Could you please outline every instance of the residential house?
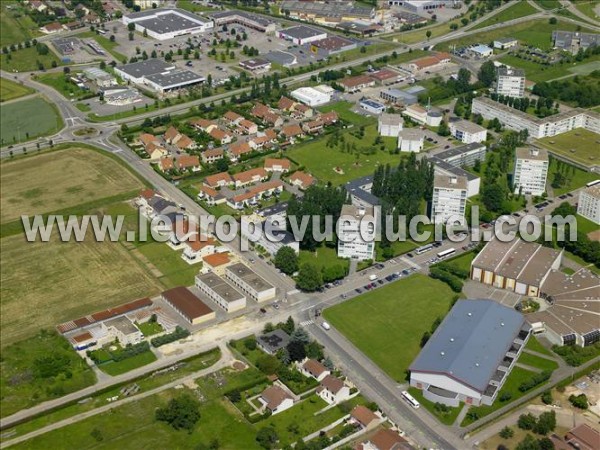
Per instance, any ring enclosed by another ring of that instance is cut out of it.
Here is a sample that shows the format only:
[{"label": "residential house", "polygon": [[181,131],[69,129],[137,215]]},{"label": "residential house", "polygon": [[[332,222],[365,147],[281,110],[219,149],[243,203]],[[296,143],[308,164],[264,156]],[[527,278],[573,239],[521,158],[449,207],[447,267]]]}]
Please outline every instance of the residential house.
[{"label": "residential house", "polygon": [[295,139],[296,138],[303,137],[304,133],[301,126],[298,124],[294,124],[290,125],[286,125],[282,127],[281,133],[286,139],[291,141]]},{"label": "residential house", "polygon": [[224,274],[225,268],[233,262],[228,252],[219,252],[208,255],[202,258],[203,262],[202,273],[212,272],[220,276]]},{"label": "residential house", "polygon": [[195,239],[191,239],[185,242],[185,248],[182,254],[182,259],[188,263],[193,264],[202,261],[204,257],[214,254],[216,251],[218,243],[213,238],[198,235]]},{"label": "residential house", "polygon": [[168,153],[164,147],[160,143],[157,137],[151,134],[144,133],[139,136],[139,140],[151,160],[155,160],[160,158],[164,156]]},{"label": "residential house", "polygon": [[219,128],[211,128],[209,132],[208,133],[213,139],[222,145],[228,144],[232,142],[233,138],[233,137],[230,133]]},{"label": "residential house", "polygon": [[279,127],[283,125],[283,121],[282,117],[277,114],[268,107],[261,103],[257,103],[251,111],[252,115],[260,119],[264,122],[274,127]]},{"label": "residential house", "polygon": [[289,172],[291,167],[291,163],[288,159],[266,158],[264,165],[264,169],[268,172],[281,172],[285,173]]},{"label": "residential house", "polygon": [[234,184],[234,181],[229,173],[225,172],[221,172],[216,174],[207,176],[203,182],[204,185],[213,188],[218,188]]},{"label": "residential house", "polygon": [[267,354],[274,355],[280,350],[287,347],[290,341],[290,336],[284,331],[280,329],[276,329],[270,332],[265,333],[258,337],[257,342],[258,347]]},{"label": "residential house", "polygon": [[308,134],[317,134],[321,132],[323,128],[324,123],[321,119],[317,119],[315,120],[309,121],[302,124],[302,129]]},{"label": "residential house", "polygon": [[318,361],[314,359],[306,359],[303,363],[299,365],[298,370],[304,375],[315,379],[320,382],[327,376],[331,373],[323,364]]},{"label": "residential house", "polygon": [[319,120],[324,124],[322,125],[328,126],[337,123],[338,119],[339,119],[338,115],[336,111],[329,111],[331,112],[324,113],[319,116]]},{"label": "residential house", "polygon": [[197,146],[196,142],[186,135],[182,134],[175,145],[180,150],[186,150],[195,149],[198,147]]},{"label": "residential house", "polygon": [[193,241],[198,239],[199,229],[197,225],[192,225],[187,217],[180,216],[180,217],[172,223],[172,227],[167,244],[172,248],[176,250],[180,249],[187,241]]},{"label": "residential house", "polygon": [[316,392],[321,398],[329,404],[336,404],[344,401],[350,398],[350,388],[346,385],[344,381],[332,375],[327,375],[322,381]]},{"label": "residential house", "polygon": [[246,142],[240,142],[230,145],[228,151],[229,157],[232,161],[236,161],[243,155],[252,152],[251,146]]},{"label": "residential house", "polygon": [[193,172],[197,172],[201,170],[200,160],[198,156],[192,155],[182,155],[177,158],[176,163],[179,170],[190,170]]},{"label": "residential house", "polygon": [[259,398],[259,400],[263,406],[269,410],[272,414],[276,414],[288,409],[294,405],[294,400],[286,391],[277,385],[273,385],[264,390]]},{"label": "residential house", "polygon": [[165,157],[160,159],[158,164],[159,168],[162,172],[167,172],[171,170],[175,169],[174,158],[170,157]]},{"label": "residential house", "polygon": [[181,134],[175,127],[171,126],[166,130],[166,131],[163,136],[166,143],[169,144],[176,144],[176,142],[180,139],[182,135]]},{"label": "residential house", "polygon": [[205,151],[201,153],[202,162],[206,164],[211,164],[217,161],[218,160],[223,159],[224,155],[224,151],[223,148],[216,148],[214,149],[210,149]]},{"label": "residential house", "polygon": [[245,119],[244,119],[240,121],[239,122],[237,126],[237,130],[241,131],[244,134],[253,135],[251,134],[256,134],[258,131],[258,125],[253,122],[249,120]]},{"label": "residential house", "polygon": [[244,117],[239,114],[235,112],[230,110],[225,113],[223,117],[223,120],[226,125],[231,126],[231,127],[236,126],[243,120],[244,120]]},{"label": "residential house", "polygon": [[195,128],[201,131],[208,133],[213,129],[218,128],[218,124],[214,121],[201,118],[190,122],[189,124]]},{"label": "residential house", "polygon": [[58,22],[54,22],[47,24],[40,28],[41,31],[46,34],[51,34],[59,32],[63,30],[63,25]]},{"label": "residential house", "polygon": [[361,444],[362,450],[406,450],[414,448],[403,438],[397,433],[399,432],[386,428],[382,428],[375,434],[366,441]]},{"label": "residential house", "polygon": [[29,2],[29,7],[34,10],[38,12],[42,12],[48,9],[47,5],[43,2],[38,0],[33,0]]},{"label": "residential house", "polygon": [[368,429],[372,427],[377,425],[380,421],[380,417],[364,405],[357,405],[350,413],[351,418],[351,422],[357,425],[362,429]]},{"label": "residential house", "polygon": [[316,182],[315,178],[311,175],[305,172],[301,171],[296,171],[289,177],[289,181],[292,185],[297,186],[300,190],[305,190]]},{"label": "residential house", "polygon": [[201,186],[197,197],[202,200],[203,200],[210,206],[221,204],[226,202],[226,197],[214,189],[205,185]]},{"label": "residential house", "polygon": [[292,99],[288,98],[289,97],[282,96],[278,102],[278,109],[285,112],[291,112],[296,104]]},{"label": "residential house", "polygon": [[233,176],[234,183],[236,188],[241,188],[246,186],[252,184],[267,180],[269,175],[266,169],[260,168],[256,168],[235,174]]},{"label": "residential house", "polygon": [[308,119],[314,117],[314,111],[311,107],[301,103],[297,103],[294,107],[291,113],[292,117],[298,120]]},{"label": "residential house", "polygon": [[121,316],[106,321],[101,324],[105,327],[108,333],[116,338],[122,346],[133,345],[142,342],[143,338],[143,334],[133,323],[130,319],[125,316]]},{"label": "residential house", "polygon": [[267,198],[274,194],[281,193],[283,190],[284,184],[279,180],[271,180],[271,181],[254,186],[243,193],[235,196],[227,200],[227,204],[234,209],[242,209],[246,206],[250,205],[253,206],[258,204],[258,201],[264,197]]}]

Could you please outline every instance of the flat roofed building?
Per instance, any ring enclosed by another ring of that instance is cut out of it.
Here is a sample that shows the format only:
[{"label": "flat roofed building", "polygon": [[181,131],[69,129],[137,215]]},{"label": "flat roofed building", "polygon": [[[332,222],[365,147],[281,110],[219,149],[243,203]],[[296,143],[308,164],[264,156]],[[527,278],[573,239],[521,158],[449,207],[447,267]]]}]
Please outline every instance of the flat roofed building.
[{"label": "flat roofed building", "polygon": [[362,109],[376,115],[382,114],[385,110],[385,105],[376,101],[369,99],[364,99],[359,102],[359,103]]},{"label": "flat roofed building", "polygon": [[215,312],[207,305],[203,302],[186,287],[176,287],[165,291],[161,295],[163,300],[171,306],[189,323],[193,325],[200,324],[213,319],[216,317]]},{"label": "flat roofed building", "polygon": [[580,191],[577,209],[577,213],[596,224],[600,225],[600,184],[591,186]]},{"label": "flat roofed building", "polygon": [[525,90],[525,72],[521,69],[516,69],[504,67],[498,67],[497,72],[496,88],[495,90],[498,95],[520,98],[524,96]]},{"label": "flat roofed building", "polygon": [[504,37],[506,38],[502,38],[494,40],[493,45],[494,48],[503,50],[518,45],[518,40],[514,38],[510,37]]},{"label": "flat roofed building", "polygon": [[435,175],[432,200],[431,217],[434,222],[439,223],[445,223],[450,219],[461,218],[462,220],[465,216],[468,184],[467,186],[467,179],[463,177],[440,175]]},{"label": "flat roofed building", "polygon": [[116,318],[105,321],[103,324],[110,333],[117,338],[122,346],[133,345],[142,342],[143,338],[143,334],[133,323],[130,319],[125,316],[121,316]]},{"label": "flat roofed building", "polygon": [[284,331],[280,329],[276,329],[270,332],[265,333],[258,337],[257,342],[258,347],[266,353],[273,355],[277,354],[278,351],[284,348],[286,348],[290,341],[290,336]]},{"label": "flat roofed building", "polygon": [[456,167],[473,166],[477,160],[484,161],[487,150],[486,145],[479,143],[472,143],[448,149],[435,154],[436,157]]},{"label": "flat roofed building", "polygon": [[285,0],[280,3],[280,14],[284,15],[284,12],[288,11],[291,18],[332,25],[360,19],[369,21],[375,18],[375,8],[361,6],[352,1],[337,1],[332,3],[322,2],[311,2],[295,0]]},{"label": "flat roofed building", "polygon": [[401,152],[420,152],[424,147],[424,132],[416,128],[405,128],[399,132],[398,137],[398,147]]},{"label": "flat roofed building", "polygon": [[585,50],[590,47],[600,45],[600,34],[594,33],[586,33],[569,31],[555,30],[552,33],[552,40],[555,48],[567,51],[573,54],[577,54],[580,49]]},{"label": "flat roofed building", "polygon": [[291,92],[290,96],[302,103],[311,107],[319,106],[327,103],[331,101],[331,94],[311,87],[301,87]]},{"label": "flat roofed building", "polygon": [[256,73],[261,72],[268,72],[271,68],[271,62],[265,59],[259,58],[256,58],[247,60],[239,62],[240,67],[252,72]]},{"label": "flat roofed building", "polygon": [[190,12],[180,9],[154,9],[147,11],[136,12],[122,17],[122,22],[126,25],[134,23],[137,31],[147,33],[147,35],[158,40],[167,40],[181,35],[202,33],[213,28],[213,22]]},{"label": "flat roofed building", "polygon": [[190,71],[182,69],[178,69],[173,63],[168,63],[156,58],[151,58],[146,60],[124,65],[120,67],[115,67],[115,71],[123,80],[132,82],[138,84],[149,86],[158,92],[163,92],[195,85],[205,82],[205,78]]},{"label": "flat roofed building", "polygon": [[83,70],[84,75],[90,80],[94,81],[97,86],[102,87],[109,87],[117,85],[116,77],[103,70],[98,68],[93,67],[89,68]]},{"label": "flat roofed building", "polygon": [[468,48],[467,51],[477,58],[483,59],[493,55],[493,49],[486,45],[482,44],[477,44],[479,45],[475,45]]},{"label": "flat roofed building", "polygon": [[200,274],[195,277],[195,283],[197,288],[227,312],[233,312],[242,309],[246,306],[246,297],[224,279],[213,273],[207,273],[203,274]]},{"label": "flat roofed building", "polygon": [[401,6],[406,9],[411,11],[418,12],[426,12],[441,8],[454,6],[455,4],[460,3],[456,0],[388,0],[389,6],[394,5]]},{"label": "flat roofed building", "polygon": [[316,41],[324,39],[327,37],[327,32],[325,31],[302,25],[298,25],[293,27],[278,31],[278,36],[282,39],[292,42],[297,45],[304,45]]},{"label": "flat roofed building", "polygon": [[487,130],[479,125],[475,123],[465,120],[457,120],[449,122],[449,127],[451,135],[465,144],[484,142],[487,138]]},{"label": "flat roofed building", "polygon": [[522,295],[535,297],[540,295],[542,285],[553,270],[557,270],[560,266],[562,252],[533,243],[526,242],[519,239],[507,242],[503,242],[497,239],[493,239],[481,250],[471,263],[471,279],[498,288],[510,290]]},{"label": "flat roofed building", "polygon": [[384,113],[379,116],[378,121],[378,133],[382,136],[393,137],[397,137],[403,128],[403,117],[399,114],[392,114]]},{"label": "flat roofed building", "polygon": [[418,101],[418,97],[415,95],[405,91],[393,88],[388,88],[380,91],[380,98],[385,101],[390,103],[408,105],[415,105]]},{"label": "flat roofed building", "polygon": [[310,51],[318,57],[326,57],[337,54],[357,48],[357,42],[352,40],[335,35],[330,35],[323,39],[317,40],[310,43]]},{"label": "flat roofed building", "polygon": [[364,207],[352,205],[343,205],[338,223],[338,249],[337,251],[338,257],[355,259],[360,260],[374,259],[375,253],[375,245],[376,225],[377,221],[375,216],[377,211],[372,207]]},{"label": "flat roofed building", "polygon": [[410,385],[422,390],[423,395],[427,400],[453,407],[458,407],[461,401],[474,406],[491,405],[510,373],[528,339],[530,327],[526,323],[522,314],[511,308],[489,299],[478,299],[474,300],[458,300],[433,334],[410,367]]},{"label": "flat roofed building", "polygon": [[258,302],[266,301],[275,298],[276,294],[276,288],[261,277],[248,267],[242,263],[237,263],[227,267],[225,273],[226,278],[236,287],[244,293],[250,298]]},{"label": "flat roofed building", "polygon": [[541,195],[546,191],[546,183],[549,166],[548,152],[544,149],[533,147],[528,148],[524,147],[516,148],[515,163],[513,174],[513,180],[514,192],[536,196]]},{"label": "flat roofed building", "polygon": [[409,117],[414,120],[421,124],[436,127],[440,125],[443,118],[443,113],[439,110],[430,108],[426,108],[418,104],[414,104],[406,107],[402,114]]},{"label": "flat roofed building", "polygon": [[218,26],[232,23],[236,23],[263,32],[274,32],[276,27],[274,22],[266,17],[244,11],[236,10],[224,11],[216,12],[210,15],[215,25]]},{"label": "flat roofed building", "polygon": [[379,198],[371,193],[373,182],[373,175],[368,175],[347,182],[344,187],[348,194],[353,205],[364,208],[369,207],[376,206],[380,204]]}]

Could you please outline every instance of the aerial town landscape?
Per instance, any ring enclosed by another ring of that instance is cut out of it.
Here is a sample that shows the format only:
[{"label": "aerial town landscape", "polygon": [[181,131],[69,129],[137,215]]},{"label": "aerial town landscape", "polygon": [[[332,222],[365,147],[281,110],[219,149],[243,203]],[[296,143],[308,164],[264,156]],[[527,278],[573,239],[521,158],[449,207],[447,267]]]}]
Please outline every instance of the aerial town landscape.
[{"label": "aerial town landscape", "polygon": [[425,449],[538,450],[600,450],[600,0],[9,0],[0,2],[0,449],[301,449],[382,450]]}]

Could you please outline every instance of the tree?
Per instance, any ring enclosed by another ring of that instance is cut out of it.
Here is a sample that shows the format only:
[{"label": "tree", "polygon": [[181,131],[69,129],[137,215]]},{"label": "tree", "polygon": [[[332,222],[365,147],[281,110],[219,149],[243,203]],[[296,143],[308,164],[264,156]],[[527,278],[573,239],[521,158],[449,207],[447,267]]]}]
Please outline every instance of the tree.
[{"label": "tree", "polygon": [[234,389],[226,395],[229,400],[233,403],[237,403],[237,402],[241,401],[241,394],[239,390],[238,389]]},{"label": "tree", "polygon": [[526,413],[528,414],[524,414],[520,415],[517,423],[518,427],[524,430],[531,430],[535,427],[537,420],[535,416],[530,413]]},{"label": "tree", "polygon": [[430,38],[432,34],[431,30],[427,30],[426,33],[427,40],[429,41]]},{"label": "tree", "polygon": [[588,409],[588,402],[587,397],[585,394],[581,394],[576,396],[572,394],[569,398],[570,403],[575,407],[581,409]]},{"label": "tree", "polygon": [[448,136],[450,135],[450,131],[448,125],[446,121],[445,122],[443,119],[438,128],[438,135],[441,136]]},{"label": "tree", "polygon": [[486,87],[490,87],[495,82],[496,78],[496,68],[492,61],[486,61],[480,68],[477,76],[479,81],[481,81]]},{"label": "tree", "polygon": [[132,22],[127,25],[128,31],[133,32],[135,29],[135,23]]},{"label": "tree", "polygon": [[304,263],[300,268],[299,273],[297,279],[297,284],[298,288],[304,291],[311,292],[315,291],[321,287],[323,283],[321,274],[318,268],[314,265],[309,263]]},{"label": "tree", "polygon": [[260,429],[257,433],[256,440],[263,448],[268,450],[273,448],[279,440],[279,438],[273,426],[265,427]]},{"label": "tree", "polygon": [[540,448],[538,442],[532,435],[528,434],[527,434],[525,438],[516,446],[516,450],[540,450]]},{"label": "tree", "polygon": [[309,343],[310,342],[310,338],[308,334],[304,328],[300,327],[296,329],[291,333],[290,342],[299,342],[303,345],[305,345]]},{"label": "tree", "polygon": [[509,439],[513,437],[514,436],[514,432],[510,427],[506,426],[500,431],[499,436],[504,439]]},{"label": "tree", "polygon": [[255,350],[257,347],[257,343],[255,338],[254,337],[250,337],[250,338],[245,339],[243,343],[245,348],[251,351]]},{"label": "tree", "polygon": [[558,23],[558,21],[556,17],[551,17],[549,20],[549,24],[554,25]]},{"label": "tree", "polygon": [[129,41],[133,41],[134,39],[134,34],[133,32],[129,32],[128,35],[128,37]]},{"label": "tree", "polygon": [[274,263],[275,267],[279,269],[284,273],[288,275],[291,275],[298,270],[298,256],[292,248],[287,246],[282,246],[277,252],[274,259]]},{"label": "tree", "polygon": [[551,405],[553,403],[553,399],[552,394],[550,390],[547,390],[549,391],[546,391],[541,395],[541,399],[543,403],[547,405]]},{"label": "tree", "polygon": [[155,414],[156,420],[166,422],[176,430],[185,429],[190,433],[192,432],[195,425],[198,421],[200,419],[199,402],[190,395],[188,394],[183,394],[170,400],[166,407],[160,408],[157,409]]},{"label": "tree", "polygon": [[503,202],[506,196],[503,188],[498,184],[489,184],[483,187],[482,194],[482,200],[484,205],[489,211],[498,212],[501,210]]},{"label": "tree", "polygon": [[115,42],[115,36],[113,35],[111,35],[109,39],[111,43],[112,42]]},{"label": "tree", "polygon": [[291,361],[302,361],[306,356],[306,352],[305,347],[303,343],[299,341],[291,341],[287,346],[288,353]]},{"label": "tree", "polygon": [[292,335],[296,329],[294,319],[290,316],[289,316],[285,323],[280,326],[281,329],[287,333],[287,334]]},{"label": "tree", "polygon": [[547,411],[549,412],[544,412],[539,416],[536,424],[533,429],[534,432],[541,435],[545,435],[555,430],[556,424],[556,416],[555,411]]},{"label": "tree", "polygon": [[270,355],[262,355],[257,359],[256,364],[257,368],[264,373],[268,375],[271,375],[277,372],[277,371],[281,365],[280,361],[274,356]]}]

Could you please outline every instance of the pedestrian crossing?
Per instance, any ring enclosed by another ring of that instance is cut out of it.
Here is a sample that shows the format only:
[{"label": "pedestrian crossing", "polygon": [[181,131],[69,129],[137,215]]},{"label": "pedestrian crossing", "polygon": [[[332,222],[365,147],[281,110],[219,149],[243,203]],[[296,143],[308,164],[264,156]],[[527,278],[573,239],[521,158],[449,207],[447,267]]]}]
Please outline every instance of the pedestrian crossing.
[{"label": "pedestrian crossing", "polygon": [[314,324],[314,321],[312,320],[307,320],[300,323],[300,325],[304,327],[306,327],[306,326]]}]

